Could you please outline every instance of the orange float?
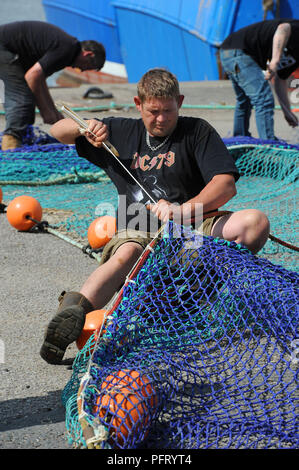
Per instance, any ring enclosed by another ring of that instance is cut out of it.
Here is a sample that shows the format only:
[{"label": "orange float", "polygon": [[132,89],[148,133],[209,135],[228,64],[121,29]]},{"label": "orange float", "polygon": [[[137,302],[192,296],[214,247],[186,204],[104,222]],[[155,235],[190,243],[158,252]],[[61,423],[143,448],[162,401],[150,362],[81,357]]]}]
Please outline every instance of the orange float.
[{"label": "orange float", "polygon": [[106,419],[109,424],[109,431],[111,444],[123,445],[131,433],[140,433],[145,428],[144,439],[146,436],[154,413],[157,407],[158,402],[156,393],[149,379],[145,374],[141,375],[137,370],[120,370],[106,377],[101,386],[100,394],[97,399],[94,409],[95,413],[100,417]]},{"label": "orange float", "polygon": [[110,375],[103,381],[101,389],[108,387],[115,386],[121,386],[133,388],[135,390],[147,399],[151,398],[149,403],[151,407],[157,407],[157,397],[155,392],[148,377],[144,373],[141,377],[141,373],[135,370],[124,369]]},{"label": "orange float", "polygon": [[93,249],[98,249],[108,243],[111,239],[115,233],[117,228],[116,225],[116,218],[111,216],[106,215],[98,218],[93,221],[89,226],[87,236],[89,244]]},{"label": "orange float", "polygon": [[10,224],[15,228],[20,231],[27,231],[31,228],[37,223],[29,219],[29,217],[39,222],[41,221],[42,215],[42,209],[40,204],[34,197],[24,195],[15,198],[8,204],[6,212],[7,218]]},{"label": "orange float", "polygon": [[[108,311],[104,309],[98,309],[100,310],[95,310],[87,314],[85,319],[85,323],[82,331],[80,335],[76,341],[76,345],[80,351],[84,346],[92,334],[94,333],[102,327],[103,322],[105,322]],[[101,334],[103,334],[105,330],[102,330]]]}]

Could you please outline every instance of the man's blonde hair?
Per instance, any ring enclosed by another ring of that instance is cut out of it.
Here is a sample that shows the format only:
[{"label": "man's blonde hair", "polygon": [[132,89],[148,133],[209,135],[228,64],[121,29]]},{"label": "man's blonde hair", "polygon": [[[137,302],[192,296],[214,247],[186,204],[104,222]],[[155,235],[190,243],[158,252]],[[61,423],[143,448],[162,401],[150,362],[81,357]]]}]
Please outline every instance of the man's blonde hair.
[{"label": "man's blonde hair", "polygon": [[161,98],[163,99],[174,98],[178,100],[180,95],[179,84],[177,78],[170,72],[165,69],[160,68],[156,68],[150,70],[143,75],[139,82],[137,86],[137,91],[139,99],[143,102],[151,98]]}]

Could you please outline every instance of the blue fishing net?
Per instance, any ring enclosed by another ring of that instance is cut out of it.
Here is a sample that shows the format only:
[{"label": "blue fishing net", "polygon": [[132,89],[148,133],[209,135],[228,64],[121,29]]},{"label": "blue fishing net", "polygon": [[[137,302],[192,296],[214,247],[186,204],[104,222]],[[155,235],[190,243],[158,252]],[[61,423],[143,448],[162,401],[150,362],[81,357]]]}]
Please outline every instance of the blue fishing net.
[{"label": "blue fishing net", "polygon": [[[102,329],[94,334],[75,358],[72,376],[63,393],[63,400],[66,410],[66,426],[70,442],[75,446],[106,448],[298,448],[298,431],[296,427],[298,348],[297,330],[298,298],[297,252],[270,240],[256,257],[242,246],[209,237],[198,240],[198,234],[187,227],[183,237],[175,237],[171,223],[169,229],[145,252],[136,269],[111,305]],[[62,145],[32,127],[22,148],[0,153],[0,184],[6,205],[16,196],[27,194],[37,198],[42,205],[45,217],[54,217],[57,229],[85,243],[88,226],[104,207],[116,207],[118,201],[115,188],[100,169],[77,156],[74,146]],[[263,210],[271,220],[271,233],[293,245],[298,245],[296,222],[299,148],[283,142],[244,138],[224,139],[242,176],[237,183],[238,195],[223,208],[237,210],[250,207]]]},{"label": "blue fishing net", "polygon": [[206,448],[295,448],[299,445],[296,424],[296,405],[298,394],[296,382],[298,362],[294,353],[298,302],[298,275],[254,256],[241,246],[210,237],[205,237],[190,248],[190,241],[197,242],[198,235],[191,230],[182,238],[163,236],[140,264],[119,295],[111,309],[102,330],[92,337],[78,354],[73,365],[73,374],[64,391],[63,398],[66,408],[66,423],[70,441],[77,446],[103,448],[165,448],[169,449]]}]

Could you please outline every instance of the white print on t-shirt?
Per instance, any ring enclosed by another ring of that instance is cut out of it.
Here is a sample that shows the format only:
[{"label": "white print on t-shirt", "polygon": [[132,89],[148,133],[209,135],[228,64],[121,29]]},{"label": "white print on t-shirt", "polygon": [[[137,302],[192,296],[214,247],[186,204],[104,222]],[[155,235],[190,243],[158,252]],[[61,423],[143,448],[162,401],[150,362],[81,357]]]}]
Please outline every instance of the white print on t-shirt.
[{"label": "white print on t-shirt", "polygon": [[[150,176],[141,180],[142,185],[146,185],[151,191],[155,197],[157,201],[160,199],[167,199],[167,194],[165,190],[157,185],[157,177],[153,175],[150,175]],[[153,202],[149,200],[145,202],[143,198],[147,196],[146,195],[139,187],[134,187],[131,194],[134,201],[139,203],[139,202],[143,201],[144,204],[150,204]]]},{"label": "white print on t-shirt", "polygon": [[135,202],[140,202],[144,199],[144,195],[142,191],[139,187],[133,188],[132,191],[132,196]]},{"label": "white print on t-shirt", "polygon": [[165,190],[157,185],[157,177],[153,175],[150,175],[150,176],[143,178],[143,179],[142,183],[147,185],[147,187],[150,187],[152,192],[157,200],[162,199],[167,199],[167,194]]},{"label": "white print on t-shirt", "polygon": [[285,50],[282,54],[277,70],[282,70],[291,66],[295,64],[296,62],[296,60]]}]

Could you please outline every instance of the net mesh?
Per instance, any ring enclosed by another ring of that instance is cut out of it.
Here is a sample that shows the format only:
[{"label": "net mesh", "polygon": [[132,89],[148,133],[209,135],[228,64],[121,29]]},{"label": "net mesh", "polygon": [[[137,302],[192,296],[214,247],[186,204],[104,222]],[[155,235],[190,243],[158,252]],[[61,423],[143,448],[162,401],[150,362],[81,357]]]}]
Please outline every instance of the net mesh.
[{"label": "net mesh", "polygon": [[[298,349],[297,317],[298,309],[298,281],[296,252],[269,240],[257,257],[241,246],[211,237],[203,237],[186,226],[183,233],[171,223],[145,252],[119,294],[109,307],[109,311],[101,329],[93,334],[74,360],[72,376],[63,393],[63,400],[66,410],[66,424],[69,440],[74,446],[112,448],[298,448],[298,433],[296,425]],[[114,187],[101,170],[78,157],[73,146],[64,146],[50,139],[36,129],[31,129],[21,150],[0,152],[0,182],[6,203],[22,193],[38,198],[47,217],[53,217],[57,228],[84,242],[89,224],[96,217],[98,204],[107,202],[117,206],[117,195]],[[237,184],[238,195],[224,207],[231,210],[253,207],[263,210],[269,216],[272,234],[296,245],[296,203],[299,147],[280,142],[263,142],[259,140],[241,138],[224,140],[242,175]]]},{"label": "net mesh", "polygon": [[[78,355],[73,366],[73,375],[64,391],[64,400],[67,410],[67,425],[72,441],[79,445],[88,445],[88,440],[82,432],[82,419],[94,430],[93,441],[101,448],[216,448],[291,448],[299,445],[296,428],[297,364],[293,356],[292,343],[296,337],[296,319],[298,299],[298,275],[274,265],[267,260],[259,259],[240,246],[205,236],[200,247],[201,237],[192,231],[183,238],[176,238],[169,229],[138,266],[113,304],[102,330],[93,336]],[[136,385],[129,379],[132,373],[143,379]],[[77,400],[82,400],[82,408],[78,414]],[[127,380],[123,382],[121,374],[127,374]]]},{"label": "net mesh", "polygon": [[[0,152],[0,185],[3,190],[4,201],[8,202],[20,195],[29,195],[38,199],[43,209],[44,217],[60,231],[70,237],[80,241],[83,245],[87,245],[87,231],[90,224],[96,217],[107,214],[115,215],[118,203],[118,197],[115,187],[103,171],[86,160],[78,157],[74,146],[68,146],[59,143],[36,127],[29,127],[23,146],[20,150]],[[242,175],[237,184],[238,194],[222,208],[226,210],[239,210],[247,207],[260,209],[269,216],[272,234],[294,245],[297,245],[298,221],[296,210],[298,199],[298,164],[299,146],[277,141],[262,141],[258,139],[239,137],[224,140]],[[292,270],[297,269],[296,259],[292,250],[269,240],[258,255]]]}]

